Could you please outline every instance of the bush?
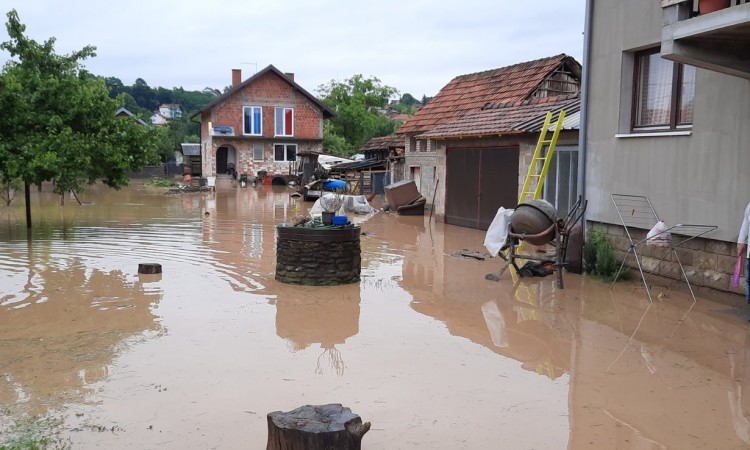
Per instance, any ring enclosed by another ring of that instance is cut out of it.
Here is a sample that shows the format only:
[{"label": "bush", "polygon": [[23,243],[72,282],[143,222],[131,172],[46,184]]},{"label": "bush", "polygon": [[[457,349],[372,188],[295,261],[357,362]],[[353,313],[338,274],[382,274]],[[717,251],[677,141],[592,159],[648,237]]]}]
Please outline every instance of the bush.
[{"label": "bush", "polygon": [[145,183],[145,185],[149,186],[162,187],[172,187],[179,186],[177,185],[179,184],[172,180],[163,179],[159,178],[152,178]]},{"label": "bush", "polygon": [[[622,262],[617,259],[614,249],[607,239],[606,235],[603,231],[597,230],[592,230],[588,235],[583,249],[584,259],[584,265],[586,272],[596,277],[606,281],[613,281]],[[628,267],[624,267],[617,280],[628,279],[630,271]]]}]

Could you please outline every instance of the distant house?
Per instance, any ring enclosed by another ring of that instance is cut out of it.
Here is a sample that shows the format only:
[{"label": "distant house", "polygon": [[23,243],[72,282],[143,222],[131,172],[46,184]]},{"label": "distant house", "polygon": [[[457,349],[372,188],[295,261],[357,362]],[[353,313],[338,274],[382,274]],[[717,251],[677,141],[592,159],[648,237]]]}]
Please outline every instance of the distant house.
[{"label": "distant house", "polygon": [[182,112],[179,105],[175,104],[162,104],[159,108],[159,112],[162,116],[168,120],[182,118]]},{"label": "distant house", "polygon": [[[487,229],[500,205],[509,208],[515,207],[542,124],[546,111],[564,109],[568,112],[577,111],[582,69],[574,58],[562,54],[556,56],[522,63],[502,68],[456,77],[396,132],[404,138],[405,158],[404,177],[415,181],[420,191],[434,207],[434,213],[446,223],[474,228]],[[571,201],[570,184],[575,188],[577,169],[570,161],[577,161],[578,123],[569,121],[558,142],[558,168],[564,171],[557,178],[549,178],[546,195],[560,209],[567,210]]]},{"label": "distant house", "polygon": [[166,125],[168,121],[166,117],[164,117],[161,113],[157,111],[152,114],[150,118],[152,125],[158,126],[162,126]]},{"label": "distant house", "polygon": [[139,118],[133,113],[127,109],[123,107],[124,108],[120,108],[115,112],[115,116],[120,117],[129,117],[136,121],[138,123],[145,126],[149,125],[144,121]]},{"label": "distant house", "polygon": [[283,179],[293,171],[297,152],[304,151],[322,152],[323,122],[334,115],[324,104],[294,81],[294,74],[281,72],[272,64],[245,80],[241,81],[241,71],[237,69],[232,70],[232,88],[199,110],[192,117],[201,116],[201,131],[202,173],[207,176],[214,174],[227,174],[233,168],[239,173],[255,174],[264,170],[270,179]]}]

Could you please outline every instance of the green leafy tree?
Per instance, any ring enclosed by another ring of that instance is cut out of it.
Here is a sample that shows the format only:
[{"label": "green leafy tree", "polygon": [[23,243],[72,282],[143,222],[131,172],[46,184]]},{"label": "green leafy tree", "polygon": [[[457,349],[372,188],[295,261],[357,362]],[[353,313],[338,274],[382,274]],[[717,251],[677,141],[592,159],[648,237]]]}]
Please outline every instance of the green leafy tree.
[{"label": "green leafy tree", "polygon": [[401,114],[413,115],[416,113],[416,109],[412,106],[407,105],[405,104],[399,103],[391,106],[393,110],[394,110]]},{"label": "green leafy tree", "polygon": [[136,101],[141,107],[153,112],[158,109],[160,103],[153,89],[141,78],[137,78],[130,89],[130,93]]},{"label": "green leafy tree", "polygon": [[330,122],[325,122],[324,127],[323,148],[333,155],[346,158],[352,154],[351,149],[344,138],[336,134],[330,130],[331,126]]},{"label": "green leafy tree", "polygon": [[[395,131],[397,125],[390,121],[382,111],[389,104],[389,99],[399,93],[395,88],[381,84],[380,80],[376,77],[366,78],[359,74],[340,82],[333,80],[317,89],[322,101],[331,109],[337,113],[330,121],[330,125],[324,128],[324,142],[337,143],[336,151],[343,151],[345,156],[355,154],[367,141],[374,137],[389,135]],[[330,133],[339,138],[343,138],[345,142],[345,149],[341,149],[342,145],[339,139],[325,136]]]},{"label": "green leafy tree", "polygon": [[417,104],[417,99],[412,96],[412,95],[408,93],[404,93],[401,97],[399,103],[406,106],[413,106],[416,102]]},{"label": "green leafy tree", "polygon": [[0,117],[0,181],[20,180],[25,184],[26,197],[27,226],[31,227],[29,196],[29,186],[52,180],[56,182],[55,189],[59,194],[68,191],[82,192],[84,183],[91,184],[99,180],[115,189],[128,184],[128,173],[140,170],[144,165],[157,162],[162,130],[141,125],[130,118],[115,117],[115,112],[123,103],[109,97],[109,90],[104,80],[91,75],[81,67],[80,62],[95,55],[93,46],[89,46],[67,55],[59,55],[54,52],[55,39],[51,38],[42,44],[28,38],[15,10],[8,12],[7,28],[9,40],[0,44],[0,48],[12,55],[0,74],[0,107],[4,113]]}]

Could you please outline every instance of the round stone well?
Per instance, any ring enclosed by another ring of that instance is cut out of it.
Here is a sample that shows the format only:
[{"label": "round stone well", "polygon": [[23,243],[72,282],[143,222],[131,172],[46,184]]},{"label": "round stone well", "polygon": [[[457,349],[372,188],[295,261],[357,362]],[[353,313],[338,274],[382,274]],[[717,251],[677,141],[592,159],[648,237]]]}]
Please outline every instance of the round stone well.
[{"label": "round stone well", "polygon": [[306,285],[336,285],[354,283],[360,280],[361,267],[360,226],[336,227],[301,227],[281,224],[277,226],[276,272],[275,279],[284,283]]}]

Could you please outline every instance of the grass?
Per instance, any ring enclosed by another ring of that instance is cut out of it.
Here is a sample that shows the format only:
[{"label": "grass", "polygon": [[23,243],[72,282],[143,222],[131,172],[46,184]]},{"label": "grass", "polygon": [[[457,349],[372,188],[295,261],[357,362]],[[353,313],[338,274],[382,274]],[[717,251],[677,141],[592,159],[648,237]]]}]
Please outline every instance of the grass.
[{"label": "grass", "polygon": [[[617,259],[614,249],[607,239],[607,234],[600,230],[591,230],[588,235],[583,249],[584,261],[585,271],[597,278],[609,282],[613,281],[622,262]],[[623,280],[628,278],[630,274],[629,268],[625,265],[617,280]]]},{"label": "grass", "polygon": [[178,183],[172,180],[159,178],[152,178],[144,183],[146,186],[161,187],[174,187],[178,186]]},{"label": "grass", "polygon": [[37,416],[22,418],[12,418],[9,410],[5,410],[0,417],[0,450],[67,450],[71,448],[70,442],[62,439],[59,435],[62,429],[63,418],[48,416]]}]

